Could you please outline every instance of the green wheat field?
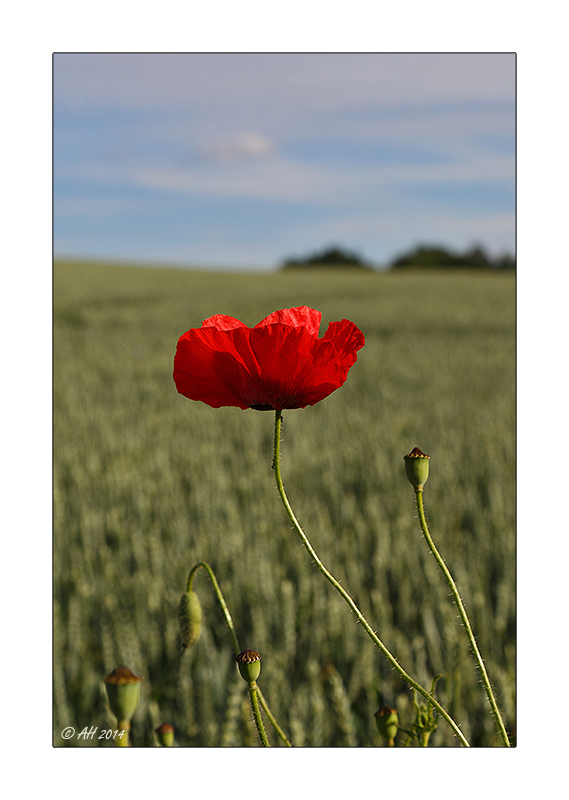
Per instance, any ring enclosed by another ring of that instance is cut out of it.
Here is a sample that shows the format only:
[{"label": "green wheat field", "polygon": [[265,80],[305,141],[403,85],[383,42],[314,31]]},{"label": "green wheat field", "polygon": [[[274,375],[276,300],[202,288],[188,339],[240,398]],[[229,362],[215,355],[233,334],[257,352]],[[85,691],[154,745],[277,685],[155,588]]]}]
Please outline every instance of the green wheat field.
[{"label": "green wheat field", "polygon": [[[214,409],[178,396],[171,375],[177,337],[215,313],[231,314],[251,326],[276,309],[307,305],[323,312],[321,335],[331,320],[351,319],[367,338],[345,385],[317,406],[283,412],[282,473],[291,504],[320,558],[351,595],[403,668],[426,687],[441,673],[436,695],[475,747],[500,746],[485,694],[446,583],[428,551],[417,520],[414,493],[405,476],[403,456],[417,446],[432,457],[423,499],[431,533],[459,587],[511,738],[515,737],[515,554],[515,276],[486,272],[366,272],[322,269],[264,274],[195,271],[66,261],[54,266],[54,685],[53,746],[114,746],[111,741],[61,739],[63,727],[110,729],[115,722],[107,710],[102,677],[121,664],[143,677],[141,701],[132,723],[132,746],[155,746],[154,728],[166,721],[176,726],[176,743],[183,747],[259,746],[245,683],[238,674],[228,630],[204,569],[193,582],[203,607],[202,636],[196,647],[180,655],[176,607],[191,567],[202,559],[213,567],[231,613],[241,648],[257,650],[263,658],[259,686],[283,730],[297,747],[381,747],[373,714],[383,705],[397,707],[403,728],[413,722],[413,696],[314,565],[294,533],[277,494],[272,465],[273,413],[232,408]],[[429,741],[432,747],[461,747],[443,719]],[[267,720],[271,745],[282,745]]]}]

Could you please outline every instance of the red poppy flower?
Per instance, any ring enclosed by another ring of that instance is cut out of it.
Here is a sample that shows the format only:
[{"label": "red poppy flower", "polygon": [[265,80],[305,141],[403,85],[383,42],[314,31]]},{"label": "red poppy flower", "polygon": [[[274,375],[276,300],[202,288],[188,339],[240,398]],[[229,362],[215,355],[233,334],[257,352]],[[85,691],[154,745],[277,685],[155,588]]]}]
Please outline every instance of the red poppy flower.
[{"label": "red poppy flower", "polygon": [[179,393],[193,400],[199,400],[213,407],[230,406],[260,410],[278,410],[303,407],[316,404],[344,384],[349,370],[357,359],[357,351],[364,346],[365,340],[360,330],[348,319],[330,323],[323,337],[318,337],[322,313],[304,306],[274,312],[251,329],[232,317],[218,314],[205,320],[200,329],[191,329],[180,337],[174,360],[174,380]]}]

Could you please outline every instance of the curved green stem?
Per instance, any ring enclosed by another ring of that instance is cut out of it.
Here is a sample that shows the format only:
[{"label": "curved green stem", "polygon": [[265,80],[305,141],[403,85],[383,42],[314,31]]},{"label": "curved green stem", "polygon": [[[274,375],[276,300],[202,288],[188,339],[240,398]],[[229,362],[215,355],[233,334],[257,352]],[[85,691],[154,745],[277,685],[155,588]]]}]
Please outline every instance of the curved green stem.
[{"label": "curved green stem", "polygon": [[499,733],[505,746],[510,747],[510,743],[490,682],[482,657],[479,650],[465,609],[453,578],[444,561],[437,549],[429,532],[424,512],[422,495],[423,489],[415,487],[417,509],[422,531],[428,546],[438,565],[445,577],[450,588],[468,637],[473,654],[478,665],[487,696],[495,718]]},{"label": "curved green stem", "polygon": [[257,692],[260,703],[262,707],[274,728],[277,734],[283,743],[288,747],[292,747],[291,743],[282,730],[278,724],[269,707],[259,687],[257,685]]},{"label": "curved green stem", "polygon": [[[234,626],[233,621],[223,594],[212,569],[207,562],[200,562],[192,568],[189,574],[187,584],[187,592],[192,591],[192,586],[195,575],[198,569],[202,567],[207,571],[213,586],[216,596],[224,614],[227,626],[229,630],[234,650],[236,657],[241,652]],[[256,692],[264,710],[280,738],[287,746],[292,747],[290,742],[278,724],[267,703],[260,689],[256,686]]]},{"label": "curved green stem", "polygon": [[294,528],[319,570],[342,597],[355,614],[358,620],[368,635],[398,673],[407,683],[423,696],[440,714],[453,730],[463,746],[469,747],[470,745],[456,723],[439,703],[419,684],[410,676],[406,672],[373,630],[352,598],[322,563],[309,541],[296,518],[285,492],[280,471],[280,440],[282,421],[282,410],[276,410],[274,434],[274,458],[273,463],[278,491],[285,509]]},{"label": "curved green stem", "polygon": [[231,636],[236,657],[241,652],[235,631],[232,618],[214,573],[212,569],[207,562],[200,562],[191,569],[188,577],[187,588],[187,592],[192,591],[192,585],[195,573],[202,566],[207,571],[213,586],[216,595],[225,617],[227,626]]}]

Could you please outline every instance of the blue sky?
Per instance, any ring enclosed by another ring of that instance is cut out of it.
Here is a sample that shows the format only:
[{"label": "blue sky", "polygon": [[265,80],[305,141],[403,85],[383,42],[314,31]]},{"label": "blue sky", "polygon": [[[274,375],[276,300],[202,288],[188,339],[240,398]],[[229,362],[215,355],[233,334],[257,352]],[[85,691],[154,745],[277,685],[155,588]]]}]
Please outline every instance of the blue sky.
[{"label": "blue sky", "polygon": [[56,256],[76,256],[242,269],[274,269],[285,256],[306,254],[330,244],[345,246],[381,266],[418,243],[442,244],[459,251],[479,242],[493,254],[515,251],[515,60],[513,53],[268,54],[116,54],[62,53],[54,55],[54,247]]}]

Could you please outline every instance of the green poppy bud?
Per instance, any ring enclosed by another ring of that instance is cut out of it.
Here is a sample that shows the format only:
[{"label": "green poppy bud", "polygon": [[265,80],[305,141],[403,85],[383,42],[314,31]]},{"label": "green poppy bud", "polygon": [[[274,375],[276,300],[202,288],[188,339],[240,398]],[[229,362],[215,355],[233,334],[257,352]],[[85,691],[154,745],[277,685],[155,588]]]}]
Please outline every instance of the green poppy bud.
[{"label": "green poppy bud", "polygon": [[394,746],[394,740],[398,730],[398,715],[396,710],[388,707],[383,707],[374,715],[378,731],[380,734],[390,747]]},{"label": "green poppy bud", "polygon": [[250,684],[255,683],[259,676],[261,668],[260,660],[261,658],[260,654],[252,650],[245,650],[236,657],[236,658],[241,676]]},{"label": "green poppy bud", "polygon": [[417,446],[408,455],[404,456],[406,472],[408,479],[415,489],[422,489],[428,478],[429,472],[429,461],[430,457],[422,452]]},{"label": "green poppy bud", "polygon": [[164,723],[156,729],[155,732],[157,736],[159,742],[161,746],[166,747],[171,747],[174,742],[174,727],[168,723]]},{"label": "green poppy bud", "polygon": [[110,708],[121,728],[128,729],[132,718],[137,708],[140,696],[140,684],[143,679],[131,672],[128,668],[122,666],[117,668],[104,678],[104,681]]},{"label": "green poppy bud", "polygon": [[197,594],[192,590],[183,594],[180,599],[178,606],[178,616],[180,628],[182,644],[183,648],[188,649],[196,644],[200,636],[201,630],[202,608]]}]

